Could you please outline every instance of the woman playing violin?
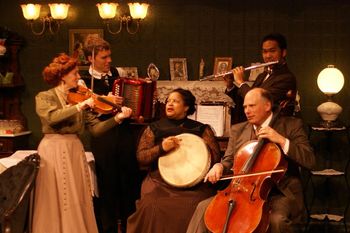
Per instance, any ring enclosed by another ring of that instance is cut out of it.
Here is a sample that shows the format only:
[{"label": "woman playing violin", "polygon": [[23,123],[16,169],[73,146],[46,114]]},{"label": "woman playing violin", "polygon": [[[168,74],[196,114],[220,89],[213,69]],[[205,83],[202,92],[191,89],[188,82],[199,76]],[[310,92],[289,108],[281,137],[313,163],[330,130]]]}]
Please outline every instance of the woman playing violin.
[{"label": "woman playing violin", "polygon": [[[314,164],[315,160],[312,148],[308,141],[301,119],[290,117],[281,117],[277,118],[273,126],[268,126],[274,113],[272,111],[272,98],[268,91],[261,88],[256,88],[249,91],[245,97],[244,102],[244,111],[248,121],[237,124],[232,127],[228,146],[224,156],[221,162],[214,165],[204,179],[215,184],[223,174],[229,173],[234,163],[234,157],[239,149],[247,142],[257,137],[266,139],[278,145],[282,150],[283,158],[288,161],[288,167],[286,172],[282,179],[271,190],[268,197],[268,203],[271,211],[269,218],[269,232],[274,233],[285,233],[294,232],[293,226],[303,217],[304,210],[303,195],[299,171],[299,165],[311,169]],[[189,233],[207,232],[203,217],[207,207],[211,201],[212,198],[204,201],[199,204],[192,218],[187,231]],[[240,233],[240,229],[236,229],[235,233]],[[255,133],[258,128],[260,129]]]},{"label": "woman playing violin", "polygon": [[39,171],[36,182],[34,214],[33,221],[33,232],[39,233],[54,232],[66,233],[71,232],[77,232],[98,233],[94,214],[89,176],[88,166],[84,152],[84,148],[79,138],[79,136],[86,126],[92,134],[98,135],[118,125],[126,118],[130,117],[132,110],[126,107],[122,107],[120,112],[113,117],[104,121],[97,120],[95,112],[85,110],[94,107],[94,98],[89,98],[74,105],[67,103],[67,96],[70,89],[77,87],[80,76],[78,72],[77,60],[65,54],[59,54],[43,71],[43,75],[45,82],[54,87],[46,91],[40,92],[36,97],[36,111],[42,123],[42,131],[44,136],[38,147],[38,152],[41,158],[41,162]]}]

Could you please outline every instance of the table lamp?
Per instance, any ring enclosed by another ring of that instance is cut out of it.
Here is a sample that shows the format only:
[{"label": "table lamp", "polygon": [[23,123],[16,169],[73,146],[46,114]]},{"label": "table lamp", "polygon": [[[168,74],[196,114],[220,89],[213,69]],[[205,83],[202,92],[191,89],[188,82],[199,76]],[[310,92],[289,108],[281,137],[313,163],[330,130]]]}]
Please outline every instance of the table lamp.
[{"label": "table lamp", "polygon": [[342,73],[339,69],[335,68],[334,65],[328,65],[326,69],[325,67],[319,74],[317,79],[317,83],[319,88],[327,97],[327,101],[321,104],[317,108],[317,110],[320,115],[322,119],[321,126],[329,128],[337,125],[336,122],[338,116],[342,111],[342,107],[333,101],[332,96],[336,94],[343,88],[344,82],[344,77]]}]

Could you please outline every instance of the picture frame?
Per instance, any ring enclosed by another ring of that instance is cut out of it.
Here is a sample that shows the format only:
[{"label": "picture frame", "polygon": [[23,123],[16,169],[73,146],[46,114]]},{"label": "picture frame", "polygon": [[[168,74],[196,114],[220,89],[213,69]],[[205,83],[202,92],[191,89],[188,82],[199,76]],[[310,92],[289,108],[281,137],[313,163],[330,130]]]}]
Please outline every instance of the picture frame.
[{"label": "picture frame", "polygon": [[186,58],[170,58],[169,61],[170,68],[170,72],[171,80],[174,81],[186,81],[188,80],[187,69],[187,63]]},{"label": "picture frame", "polygon": [[149,78],[153,81],[155,81],[159,79],[160,74],[159,70],[155,64],[154,63],[150,63],[147,69],[147,74]]},{"label": "picture frame", "polygon": [[103,38],[104,34],[103,33],[103,29],[69,29],[69,52],[70,56],[77,58],[80,71],[81,70],[88,70],[89,64],[89,63],[83,52],[83,45],[85,40],[87,36],[91,34]]},{"label": "picture frame", "polygon": [[134,79],[138,78],[138,71],[137,67],[116,67],[116,68],[118,72],[120,77]]},{"label": "picture frame", "polygon": [[232,57],[215,57],[214,66],[213,74],[219,74],[227,72],[232,69],[232,61],[233,63]]}]

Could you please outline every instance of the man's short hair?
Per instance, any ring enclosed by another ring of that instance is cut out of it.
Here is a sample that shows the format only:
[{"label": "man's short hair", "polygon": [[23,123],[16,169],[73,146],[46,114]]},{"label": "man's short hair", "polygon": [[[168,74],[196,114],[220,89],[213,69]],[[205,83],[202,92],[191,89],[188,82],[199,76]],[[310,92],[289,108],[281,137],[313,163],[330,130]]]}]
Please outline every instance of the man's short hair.
[{"label": "man's short hair", "polygon": [[89,34],[86,38],[84,42],[84,46],[83,48],[85,57],[92,56],[92,52],[94,51],[94,55],[96,56],[96,54],[100,51],[106,50],[110,50],[110,44],[106,41],[97,35]]},{"label": "man's short hair", "polygon": [[251,89],[250,89],[247,94],[253,91],[255,91],[259,93],[262,99],[263,98],[265,101],[270,102],[272,108],[274,103],[272,94],[267,90],[263,88],[259,87],[255,87]]},{"label": "man's short hair", "polygon": [[282,34],[278,33],[271,33],[269,34],[264,36],[262,40],[261,45],[261,47],[263,43],[269,40],[275,41],[277,42],[280,49],[283,50],[287,49],[287,44],[286,39]]},{"label": "man's short hair", "polygon": [[271,103],[271,106],[273,106],[273,102],[274,103],[272,94],[267,90],[262,88],[258,88],[262,91],[260,91],[261,95],[261,97],[265,99],[266,100]]}]

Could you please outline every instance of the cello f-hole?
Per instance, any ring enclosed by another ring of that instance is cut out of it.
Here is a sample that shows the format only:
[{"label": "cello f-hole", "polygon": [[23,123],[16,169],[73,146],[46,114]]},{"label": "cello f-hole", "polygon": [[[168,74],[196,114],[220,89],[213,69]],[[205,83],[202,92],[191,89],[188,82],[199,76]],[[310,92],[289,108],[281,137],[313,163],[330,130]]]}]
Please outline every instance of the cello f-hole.
[{"label": "cello f-hole", "polygon": [[253,197],[254,195],[254,193],[256,189],[256,184],[253,184],[253,189],[250,195],[250,200],[253,202],[257,199]]}]

